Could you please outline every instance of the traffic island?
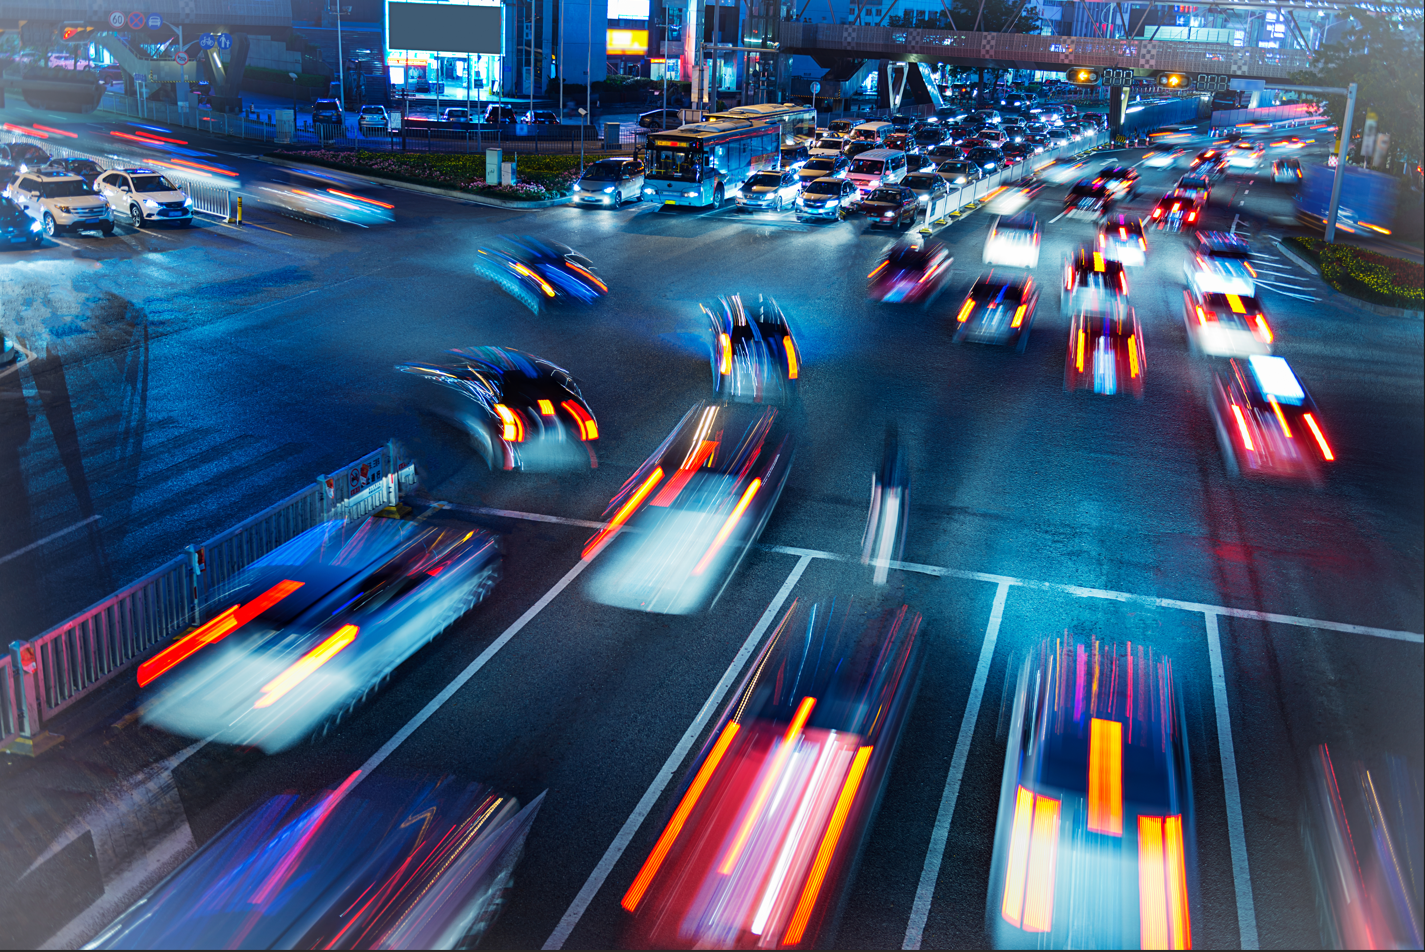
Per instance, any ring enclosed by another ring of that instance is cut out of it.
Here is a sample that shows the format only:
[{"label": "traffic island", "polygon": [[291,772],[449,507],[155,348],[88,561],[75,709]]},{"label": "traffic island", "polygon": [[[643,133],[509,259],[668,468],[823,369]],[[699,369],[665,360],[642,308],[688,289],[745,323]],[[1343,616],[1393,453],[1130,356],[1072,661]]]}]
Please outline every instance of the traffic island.
[{"label": "traffic island", "polygon": [[484,154],[354,152],[316,149],[283,149],[266,155],[267,160],[290,166],[315,165],[357,174],[376,182],[463,199],[473,198],[503,207],[537,209],[569,202],[573,184],[580,174],[578,157],[571,155],[520,155],[518,164],[521,181],[507,185],[486,184],[486,160]]},{"label": "traffic island", "polygon": [[1293,236],[1282,242],[1283,249],[1313,265],[1325,282],[1336,291],[1389,312],[1402,312],[1406,315],[1421,316],[1425,305],[1425,267],[1418,263],[1381,254],[1351,245],[1324,241],[1313,237]]}]

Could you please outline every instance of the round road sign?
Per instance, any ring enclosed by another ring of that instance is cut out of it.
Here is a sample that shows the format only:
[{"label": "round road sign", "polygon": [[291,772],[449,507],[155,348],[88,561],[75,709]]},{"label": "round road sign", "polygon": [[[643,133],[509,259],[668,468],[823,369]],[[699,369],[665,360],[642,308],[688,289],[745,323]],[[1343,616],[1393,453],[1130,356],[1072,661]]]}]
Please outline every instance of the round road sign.
[{"label": "round road sign", "polygon": [[125,13],[120,12],[112,12],[109,17],[109,23],[112,28],[117,29],[122,28],[126,21]]},{"label": "round road sign", "polygon": [[815,94],[820,93],[821,85],[819,81],[814,81],[810,83],[810,88],[812,93]]},{"label": "round road sign", "polygon": [[150,30],[157,30],[161,28],[163,24],[161,14],[149,14],[146,21],[147,28]]},{"label": "round road sign", "polygon": [[129,28],[134,30],[143,29],[145,25],[145,15],[141,12],[133,12],[128,15],[126,22]]},{"label": "round road sign", "polygon": [[222,50],[227,50],[231,48],[233,43],[231,34],[225,33],[218,33],[215,38],[218,48]]},{"label": "round road sign", "polygon": [[175,62],[181,66],[185,66],[190,60],[189,55],[185,52],[180,50],[175,55]]},{"label": "round road sign", "polygon": [[201,49],[212,49],[216,43],[214,35],[211,33],[204,33],[200,36],[199,43]]}]

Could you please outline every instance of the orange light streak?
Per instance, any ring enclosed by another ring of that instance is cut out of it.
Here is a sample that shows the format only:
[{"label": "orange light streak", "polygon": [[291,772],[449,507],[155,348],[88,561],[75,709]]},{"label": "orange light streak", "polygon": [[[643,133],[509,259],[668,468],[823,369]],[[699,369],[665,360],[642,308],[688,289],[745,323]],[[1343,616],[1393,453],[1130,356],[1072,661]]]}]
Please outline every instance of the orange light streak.
[{"label": "orange light streak", "polygon": [[799,371],[799,363],[794,343],[789,335],[784,335],[784,347],[787,353],[788,373],[789,379],[797,379]]},{"label": "orange light streak", "polygon": [[1087,826],[1090,831],[1121,837],[1123,831],[1122,746],[1122,723],[1093,717],[1091,724],[1090,754],[1088,780],[1088,811]]},{"label": "orange light streak", "polygon": [[701,575],[710,564],[713,558],[729,537],[762,483],[761,478],[754,478],[715,537],[709,548],[694,568],[691,574],[695,576]]},{"label": "orange light streak", "polygon": [[1331,461],[1336,459],[1316,421],[1312,413],[1307,413],[1302,416],[1307,423],[1320,447],[1326,460]]},{"label": "orange light streak", "polygon": [[1247,451],[1254,452],[1254,447],[1242,410],[1237,404],[1233,403],[1232,409],[1236,419]]},{"label": "orange light streak", "polygon": [[394,209],[394,205],[366,197],[349,193],[329,187],[326,192],[342,197],[388,209]]},{"label": "orange light streak", "polygon": [[138,685],[143,687],[173,668],[204,646],[221,640],[234,630],[249,622],[303,585],[302,581],[284,580],[245,605],[234,605],[140,665],[137,674]]},{"label": "orange light streak", "polygon": [[801,942],[810,919],[818,895],[873,749],[873,746],[863,746],[858,750],[843,786],[800,898],[783,938],[782,945],[795,945]]},{"label": "orange light streak", "polygon": [[663,477],[664,471],[660,467],[655,469],[633,495],[617,512],[608,525],[593,537],[583,550],[581,558],[586,559],[592,558],[596,554],[602,543],[621,527],[628,519],[647,495]]},{"label": "orange light streak", "polygon": [[255,709],[269,707],[296,687],[353,641],[360,630],[357,625],[345,625],[319,644],[261,689],[262,696],[254,704]]}]

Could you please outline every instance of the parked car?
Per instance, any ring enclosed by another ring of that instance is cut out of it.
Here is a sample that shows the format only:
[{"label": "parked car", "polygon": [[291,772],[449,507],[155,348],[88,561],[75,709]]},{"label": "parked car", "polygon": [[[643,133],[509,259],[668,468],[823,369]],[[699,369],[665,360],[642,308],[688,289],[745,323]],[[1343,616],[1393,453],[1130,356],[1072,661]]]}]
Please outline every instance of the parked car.
[{"label": "parked car", "polygon": [[313,103],[312,121],[317,124],[341,125],[344,121],[344,112],[340,103],[335,99],[318,99]]},{"label": "parked car", "polygon": [[495,104],[487,107],[483,120],[485,124],[513,124],[518,121],[518,117],[513,107]]},{"label": "parked car", "polygon": [[525,113],[521,120],[524,124],[541,125],[560,125],[561,121],[557,113],[551,110],[533,110]]},{"label": "parked car", "polygon": [[640,127],[651,130],[664,130],[682,126],[681,111],[677,109],[667,108],[662,108],[639,114],[638,123]]},{"label": "parked car", "polygon": [[361,107],[358,117],[358,127],[363,132],[384,132],[389,128],[390,120],[385,106],[377,105],[366,105]]},{"label": "parked car", "polygon": [[441,117],[445,122],[462,123],[467,123],[471,121],[472,117],[471,112],[468,108],[462,107],[450,107],[443,110]]}]

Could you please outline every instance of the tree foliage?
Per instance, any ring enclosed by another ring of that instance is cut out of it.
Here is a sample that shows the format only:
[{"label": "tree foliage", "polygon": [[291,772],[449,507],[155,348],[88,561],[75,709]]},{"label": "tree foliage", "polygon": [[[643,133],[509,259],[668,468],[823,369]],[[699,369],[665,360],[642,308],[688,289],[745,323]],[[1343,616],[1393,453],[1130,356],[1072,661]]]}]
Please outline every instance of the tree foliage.
[{"label": "tree foliage", "polygon": [[[1347,30],[1341,42],[1320,48],[1311,69],[1294,77],[1305,84],[1344,87],[1355,81],[1358,85],[1357,107],[1352,122],[1354,136],[1363,129],[1367,112],[1376,112],[1379,132],[1389,133],[1394,170],[1399,172],[1401,159],[1414,165],[1420,162],[1425,151],[1425,76],[1422,72],[1422,36],[1420,22],[1403,25],[1375,17],[1357,8],[1351,11],[1355,24]],[[1346,97],[1333,95],[1328,102],[1328,111],[1339,124],[1344,118]]]}]

